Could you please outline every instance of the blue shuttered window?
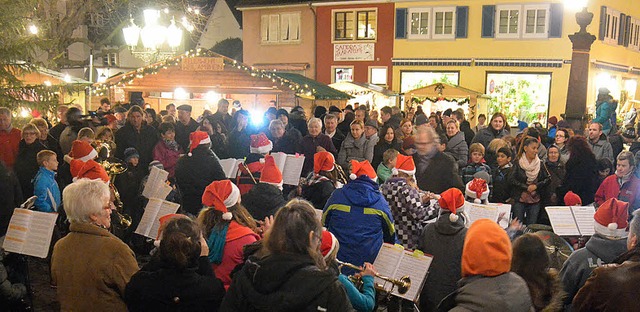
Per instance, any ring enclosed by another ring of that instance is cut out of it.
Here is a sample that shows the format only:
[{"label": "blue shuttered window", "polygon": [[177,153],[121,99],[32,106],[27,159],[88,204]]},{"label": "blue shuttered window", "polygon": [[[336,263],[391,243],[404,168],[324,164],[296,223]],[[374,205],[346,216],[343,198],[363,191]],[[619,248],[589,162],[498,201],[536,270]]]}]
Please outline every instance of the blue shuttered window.
[{"label": "blue shuttered window", "polygon": [[495,34],[495,17],[496,5],[483,5],[482,10],[482,22],[481,37],[486,38],[493,38]]},{"label": "blue shuttered window", "polygon": [[407,34],[407,11],[409,11],[405,8],[396,8],[396,27],[395,38],[398,39],[405,39]]},{"label": "blue shuttered window", "polygon": [[467,6],[460,6],[456,7],[456,38],[467,38],[468,36],[468,21],[469,7]]},{"label": "blue shuttered window", "polygon": [[561,38],[562,36],[563,10],[563,4],[559,3],[552,3],[550,6],[550,15],[549,34],[549,38]]}]

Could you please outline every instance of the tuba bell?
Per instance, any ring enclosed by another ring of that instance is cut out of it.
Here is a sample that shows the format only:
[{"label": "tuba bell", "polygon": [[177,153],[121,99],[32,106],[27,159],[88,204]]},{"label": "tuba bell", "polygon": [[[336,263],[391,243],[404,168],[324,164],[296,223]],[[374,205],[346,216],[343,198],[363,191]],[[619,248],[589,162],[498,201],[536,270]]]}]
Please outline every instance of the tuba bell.
[{"label": "tuba bell", "polygon": [[112,200],[116,209],[113,212],[117,218],[116,224],[123,229],[126,229],[130,227],[132,223],[132,217],[123,213],[124,206],[120,198],[120,194],[114,184],[115,177],[127,171],[127,166],[120,160],[111,156],[111,150],[109,146],[106,142],[98,143],[96,150],[99,156],[98,162],[105,170],[109,177],[109,186]]}]

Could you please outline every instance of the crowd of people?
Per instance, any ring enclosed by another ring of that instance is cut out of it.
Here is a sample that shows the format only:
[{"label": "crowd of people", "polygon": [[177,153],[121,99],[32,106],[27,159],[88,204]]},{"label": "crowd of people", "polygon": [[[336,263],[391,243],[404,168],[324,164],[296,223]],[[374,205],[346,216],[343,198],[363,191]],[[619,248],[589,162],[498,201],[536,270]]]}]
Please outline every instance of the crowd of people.
[{"label": "crowd of people", "polygon": [[[635,121],[618,127],[615,121],[597,115],[580,134],[552,115],[546,125],[519,123],[517,132],[512,131],[504,114],[478,115],[478,125],[472,128],[462,109],[426,114],[421,109],[402,111],[395,106],[372,110],[368,105],[315,107],[309,119],[301,106],[286,110],[271,104],[260,121],[252,120],[248,111],[221,99],[215,113],[207,111],[195,117],[191,106],[169,104],[160,112],[137,105],[114,105],[104,98],[98,110],[85,116],[78,107],[59,105],[56,118],[34,118],[20,130],[14,127],[11,110],[0,108],[0,236],[5,236],[14,208],[33,195],[37,211],[60,214],[49,255],[51,285],[56,288],[61,310],[145,311],[149,310],[222,311],[373,311],[377,305],[374,262],[383,243],[396,244],[434,256],[424,284],[416,304],[420,311],[454,310],[459,311],[631,311],[640,309],[636,301],[639,259],[640,216],[634,212],[640,205],[640,150]],[[551,225],[545,206],[595,206],[595,234],[560,267],[553,268],[541,236],[523,230],[533,224]],[[141,195],[153,167],[167,171],[171,191],[165,200],[180,204],[179,212],[161,217],[157,238],[151,241],[133,232],[142,219],[148,199]],[[464,202],[511,204],[508,227],[504,230],[495,220],[481,219],[470,224]],[[272,153],[305,155],[299,185],[287,185]],[[0,288],[4,303],[26,296],[25,287],[4,273],[0,265]],[[219,160],[230,158],[242,160],[235,176],[228,177]],[[130,216],[132,224],[118,233],[112,230],[122,214]],[[361,272],[339,269],[339,260],[362,268]],[[612,112],[601,107],[615,101],[603,95],[598,102],[599,111]],[[397,299],[402,310],[413,310],[413,304]],[[347,277],[351,273],[359,277],[360,286]],[[126,168],[125,172],[114,172],[112,168]]]}]

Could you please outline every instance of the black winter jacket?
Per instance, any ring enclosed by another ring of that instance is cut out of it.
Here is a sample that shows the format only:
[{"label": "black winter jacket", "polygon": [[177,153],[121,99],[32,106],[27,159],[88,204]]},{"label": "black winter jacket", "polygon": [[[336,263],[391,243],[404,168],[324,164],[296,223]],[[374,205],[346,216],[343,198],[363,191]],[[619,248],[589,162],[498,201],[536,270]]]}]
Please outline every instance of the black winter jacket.
[{"label": "black winter jacket", "polygon": [[219,162],[218,158],[207,145],[200,145],[192,151],[192,156],[182,156],[178,161],[176,165],[175,175],[177,184],[182,194],[182,208],[186,211],[196,216],[202,207],[202,203],[201,199],[205,189],[211,182],[226,179],[226,176]]},{"label": "black winter jacket", "polygon": [[282,191],[276,186],[266,183],[258,183],[242,196],[242,204],[255,220],[264,220],[265,217],[275,215],[279,208],[283,207],[286,203]]},{"label": "black winter jacket", "polygon": [[[512,199],[515,204],[520,201],[521,194],[528,189],[526,171],[522,168],[521,168],[517,160],[516,160],[512,169],[511,174],[509,178],[509,184],[512,190]],[[549,184],[550,180],[548,169],[545,167],[544,161],[540,161],[540,168],[535,184],[537,187],[536,191],[542,197],[544,194],[546,186]],[[527,157],[523,155],[522,157]]]},{"label": "black winter jacket", "polygon": [[141,126],[140,132],[136,131],[134,127],[129,122],[115,133],[116,153],[116,157],[124,161],[124,152],[127,148],[132,147],[136,148],[140,156],[139,160],[139,164],[145,173],[148,171],[148,165],[153,159],[153,150],[159,138],[159,135],[156,129],[150,126],[144,125]]},{"label": "black winter jacket", "polygon": [[28,198],[34,195],[34,186],[32,181],[39,169],[37,161],[37,153],[46,149],[44,145],[41,144],[39,140],[37,140],[28,146],[23,138],[19,143],[19,151],[14,166],[15,173],[19,180],[23,196]]},{"label": "black winter jacket", "polygon": [[310,185],[306,185],[302,187],[302,197],[312,203],[315,209],[323,210],[325,206],[328,199],[336,188],[332,181],[322,181]]}]

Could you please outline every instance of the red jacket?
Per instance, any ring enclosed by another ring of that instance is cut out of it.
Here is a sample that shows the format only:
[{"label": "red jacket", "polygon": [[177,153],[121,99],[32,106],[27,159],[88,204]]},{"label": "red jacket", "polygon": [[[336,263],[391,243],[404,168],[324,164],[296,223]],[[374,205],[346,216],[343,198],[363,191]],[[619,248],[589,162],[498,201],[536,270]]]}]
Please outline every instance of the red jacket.
[{"label": "red jacket", "polygon": [[640,180],[632,174],[630,180],[620,186],[617,176],[614,174],[609,176],[602,182],[595,195],[595,201],[599,206],[608,199],[615,198],[629,203],[630,212],[640,208]]},{"label": "red jacket", "polygon": [[223,251],[222,262],[219,264],[211,264],[217,278],[223,282],[225,289],[229,288],[231,284],[231,273],[236,266],[244,261],[243,256],[243,247],[259,240],[260,236],[255,233],[249,228],[241,225],[234,221],[232,221],[229,226],[225,244]]},{"label": "red jacket", "polygon": [[184,152],[180,146],[177,151],[173,150],[167,147],[167,146],[163,140],[159,140],[155,146],[153,150],[153,160],[159,161],[163,166],[165,170],[169,173],[169,178],[173,177],[175,173],[175,167],[179,158],[181,154],[184,154]]},{"label": "red jacket", "polygon": [[12,127],[10,131],[0,131],[0,161],[3,161],[6,166],[11,169],[14,165],[19,149],[19,142],[21,141],[22,135],[20,130]]}]

